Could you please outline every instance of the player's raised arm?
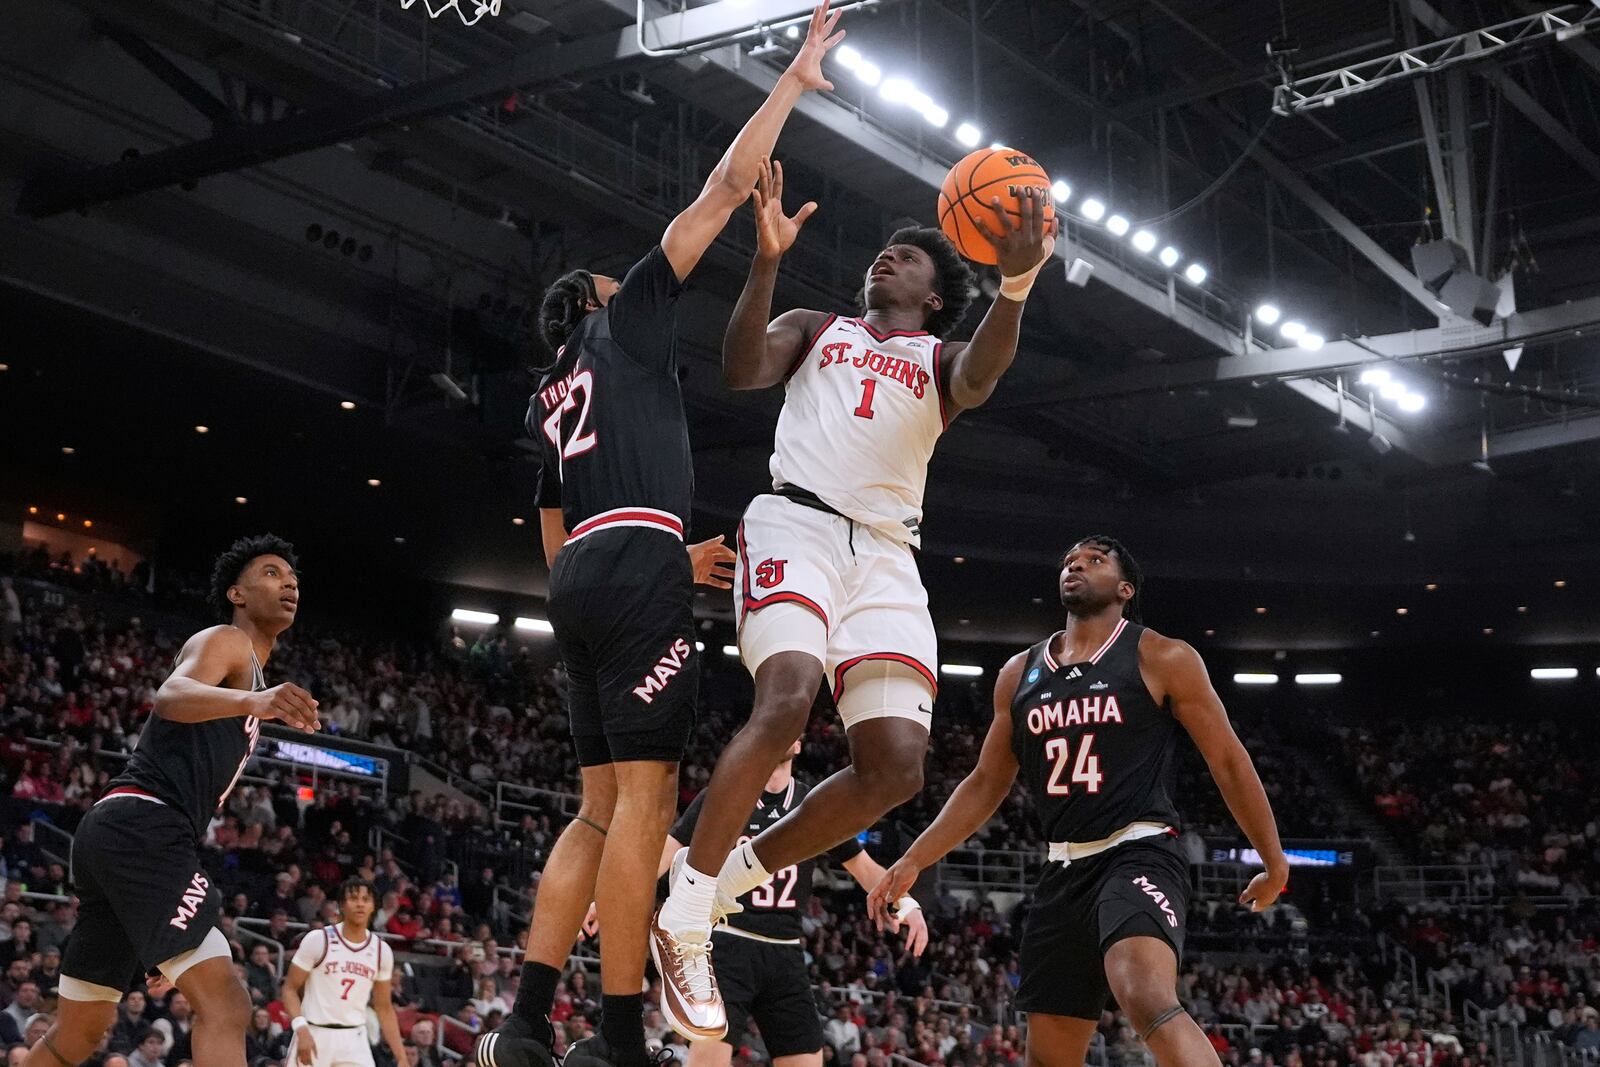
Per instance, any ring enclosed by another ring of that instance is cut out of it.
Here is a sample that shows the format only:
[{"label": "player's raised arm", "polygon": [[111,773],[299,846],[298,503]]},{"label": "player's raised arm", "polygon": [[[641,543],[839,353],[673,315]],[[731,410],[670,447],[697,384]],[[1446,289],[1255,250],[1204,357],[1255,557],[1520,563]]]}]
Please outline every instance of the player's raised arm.
[{"label": "player's raised arm", "polygon": [[173,670],[156,693],[154,713],[173,722],[196,723],[224,718],[248,716],[282,721],[288,725],[308,731],[318,729],[317,701],[301,688],[289,682],[260,692],[250,692],[251,648],[249,637],[235,626],[221,625],[198,632],[183,645]]},{"label": "player's raised arm", "polygon": [[996,235],[980,220],[974,220],[985,237],[994,245],[1002,278],[1001,290],[969,342],[946,345],[949,369],[948,395],[959,409],[975,408],[986,402],[1015,357],[1024,303],[1037,275],[1055,248],[1054,224],[1044,216],[1045,201],[1038,190],[1026,189],[1018,195],[1024,214],[1021,223],[1014,226],[996,198],[995,214],[1003,231]]},{"label": "player's raised arm", "polygon": [[914,883],[920,872],[966,841],[992,817],[1010,791],[1019,769],[1012,746],[1010,709],[1027,655],[1021,652],[1010,659],[997,676],[994,695],[994,715],[975,767],[959,784],[931,825],[916,839],[902,858],[893,865],[868,895],[868,910],[880,927],[892,923],[891,905],[900,900]]},{"label": "player's raised arm", "polygon": [[735,209],[749,196],[757,180],[760,161],[770,155],[786,119],[804,91],[833,88],[820,69],[823,56],[845,36],[842,31],[834,33],[840,14],[828,15],[826,0],[814,10],[805,42],[765,102],[740,131],[707,180],[697,199],[671,222],[662,238],[662,248],[679,282],[687,279],[708,247],[722,231]]},{"label": "player's raised arm", "polygon": [[1286,885],[1289,867],[1281,846],[1270,803],[1250,757],[1234,731],[1199,654],[1185,642],[1147,631],[1142,638],[1140,648],[1141,668],[1154,683],[1156,699],[1167,698],[1175,718],[1185,727],[1202,755],[1234,819],[1268,868],[1252,880],[1239,900],[1257,912],[1271,906]]},{"label": "player's raised arm", "polygon": [[804,354],[804,346],[827,316],[817,311],[791,310],[768,323],[780,259],[793,244],[801,227],[818,205],[809,201],[792,217],[785,215],[782,206],[783,173],[781,163],[763,158],[752,200],[755,212],[757,252],[727,328],[723,344],[723,376],[725,385],[734,390],[764,388],[780,383]]}]

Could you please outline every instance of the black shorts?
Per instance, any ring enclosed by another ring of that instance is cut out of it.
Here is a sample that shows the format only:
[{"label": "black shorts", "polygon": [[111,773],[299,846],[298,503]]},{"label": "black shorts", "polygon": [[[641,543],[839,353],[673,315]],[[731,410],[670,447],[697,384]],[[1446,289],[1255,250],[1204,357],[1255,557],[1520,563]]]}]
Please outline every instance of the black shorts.
[{"label": "black shorts", "polygon": [[720,930],[713,935],[713,963],[729,1021],[726,1042],[737,1048],[751,1018],[755,1020],[767,1049],[770,1058],[819,1052],[824,1042],[822,1022],[811,987],[803,948],[798,945],[784,945],[757,941]]},{"label": "black shorts", "polygon": [[692,571],[684,543],[664,531],[627,527],[598,530],[562,548],[551,575],[548,611],[569,678],[569,716],[581,766],[635,760],[679,761],[694,725],[700,663],[692,611]]},{"label": "black shorts", "polygon": [[1104,954],[1114,942],[1133,936],[1157,936],[1168,942],[1181,960],[1190,890],[1190,872],[1172,836],[1136,840],[1069,865],[1049,862],[1040,878],[1023,933],[1020,954],[1020,983],[1015,1003],[1018,1010],[1098,1020],[1111,996],[1104,969]]},{"label": "black shorts", "polygon": [[126,991],[138,975],[199,946],[218,922],[222,897],[202,867],[195,831],[187,818],[169,805],[125,795],[96,804],[81,820],[72,843],[71,856],[75,890],[80,902],[77,924],[67,941],[61,966],[61,974],[111,989]]}]

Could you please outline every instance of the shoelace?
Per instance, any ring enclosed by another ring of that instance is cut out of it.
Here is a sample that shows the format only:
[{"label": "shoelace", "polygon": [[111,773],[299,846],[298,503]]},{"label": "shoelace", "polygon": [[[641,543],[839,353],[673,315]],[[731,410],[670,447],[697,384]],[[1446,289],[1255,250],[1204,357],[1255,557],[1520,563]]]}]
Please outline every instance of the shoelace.
[{"label": "shoelace", "polygon": [[715,977],[710,965],[711,943],[709,938],[702,943],[677,941],[673,949],[675,960],[683,977],[686,994],[690,1000],[709,1000],[716,994]]}]

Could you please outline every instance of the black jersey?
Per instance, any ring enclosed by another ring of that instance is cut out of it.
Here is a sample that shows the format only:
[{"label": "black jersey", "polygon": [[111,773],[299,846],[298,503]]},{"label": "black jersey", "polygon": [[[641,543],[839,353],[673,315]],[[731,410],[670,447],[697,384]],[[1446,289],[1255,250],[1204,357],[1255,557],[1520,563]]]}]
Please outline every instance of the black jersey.
[{"label": "black jersey", "polygon": [[1153,700],[1139,668],[1139,644],[1145,628],[1123,619],[1097,653],[1084,663],[1057,664],[1050,650],[1055,636],[1030,648],[1012,704],[1012,746],[1047,841],[1085,843],[1102,839],[1132,822],[1147,821],[1179,826],[1173,799],[1178,725],[1168,708]]},{"label": "black jersey", "polygon": [[[152,713],[146,722],[135,750],[121,773],[109,781],[108,792],[119,789],[147,793],[184,814],[200,836],[233,789],[255,749],[259,737],[261,720],[253,716],[230,717],[195,723],[172,722]],[[262,669],[252,649],[252,692],[267,689]]]},{"label": "black jersey", "polygon": [[676,517],[680,535],[689,517],[693,483],[689,438],[678,375],[675,344],[676,303],[683,287],[659,244],[629,270],[605,307],[583,317],[530,400],[525,429],[542,447],[542,462],[537,495],[539,508],[562,508],[567,530],[576,535],[587,520],[632,509],[647,509]]},{"label": "black jersey", "polygon": [[[811,897],[815,858],[776,871],[771,879],[739,898],[745,910],[729,918],[729,927],[735,932],[741,931],[772,940],[797,941],[803,937],[801,921]],[[739,840],[741,844],[752,839],[800,805],[810,788],[793,778],[787,789],[774,793],[763,792]],[[704,790],[691,803],[670,831],[674,839],[686,843],[690,841],[706,797]],[[827,851],[835,863],[846,863],[864,850],[858,841],[853,838]]]}]

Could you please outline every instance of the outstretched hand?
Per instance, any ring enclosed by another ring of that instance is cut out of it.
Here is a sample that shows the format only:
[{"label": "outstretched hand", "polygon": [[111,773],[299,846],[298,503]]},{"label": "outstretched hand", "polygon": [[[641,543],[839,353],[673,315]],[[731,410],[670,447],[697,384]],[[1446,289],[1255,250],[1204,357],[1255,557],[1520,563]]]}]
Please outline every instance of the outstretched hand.
[{"label": "outstretched hand", "polygon": [[1048,191],[1029,187],[1020,190],[1017,197],[1022,215],[1020,223],[1013,223],[998,197],[991,200],[1001,232],[995,233],[980,217],[973,220],[982,234],[996,250],[996,262],[1002,277],[1015,277],[1027,274],[1053,252],[1060,219],[1046,219],[1044,212]]},{"label": "outstretched hand", "polygon": [[821,65],[823,57],[845,37],[845,31],[834,32],[843,12],[827,13],[828,0],[823,0],[813,11],[805,40],[788,68],[788,73],[797,78],[804,90],[831,90],[835,87],[822,73]]},{"label": "outstretched hand", "polygon": [[733,565],[737,557],[733,551],[724,545],[725,535],[719,535],[713,539],[686,546],[691,563],[694,584],[706,585],[722,589],[732,588]]},{"label": "outstretched hand", "polygon": [[903,857],[887,870],[878,883],[868,894],[867,903],[868,913],[875,923],[878,930],[898,931],[901,921],[894,908],[900,899],[908,893],[920,873],[920,866]]},{"label": "outstretched hand", "polygon": [[776,259],[792,247],[804,223],[817,210],[818,204],[811,200],[801,206],[794,216],[785,215],[782,204],[783,184],[782,163],[763,157],[759,168],[757,182],[752,194],[756,227],[758,256]]}]

